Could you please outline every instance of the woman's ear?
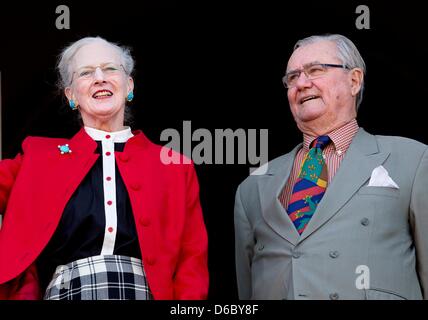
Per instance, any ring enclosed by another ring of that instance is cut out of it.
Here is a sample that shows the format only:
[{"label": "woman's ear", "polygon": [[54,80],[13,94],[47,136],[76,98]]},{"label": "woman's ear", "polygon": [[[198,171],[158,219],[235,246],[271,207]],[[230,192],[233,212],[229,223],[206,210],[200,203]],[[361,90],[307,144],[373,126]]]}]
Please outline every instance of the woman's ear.
[{"label": "woman's ear", "polygon": [[65,95],[69,101],[70,100],[72,99],[72,91],[70,87],[66,87],[64,90]]},{"label": "woman's ear", "polygon": [[133,91],[134,89],[134,81],[132,77],[128,77],[128,81],[127,82],[128,86],[128,90],[127,92]]}]

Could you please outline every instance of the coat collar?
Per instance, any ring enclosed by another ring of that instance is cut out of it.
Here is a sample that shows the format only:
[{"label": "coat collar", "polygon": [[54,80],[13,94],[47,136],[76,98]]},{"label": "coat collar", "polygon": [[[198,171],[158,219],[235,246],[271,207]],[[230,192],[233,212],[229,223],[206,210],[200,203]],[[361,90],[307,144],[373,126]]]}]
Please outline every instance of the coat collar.
[{"label": "coat collar", "polygon": [[111,132],[104,131],[89,127],[84,127],[85,132],[94,140],[99,141],[103,141],[115,143],[121,143],[125,142],[134,135],[132,133],[130,127],[126,127],[125,129],[119,131]]},{"label": "coat collar", "polygon": [[[97,147],[97,144],[93,138],[86,132],[85,128],[81,128],[68,142],[73,154],[78,155],[89,153],[94,153]],[[151,143],[141,130],[137,130],[128,133],[128,135],[133,135],[126,141],[124,152],[131,152],[137,149],[144,149],[148,147]]]}]

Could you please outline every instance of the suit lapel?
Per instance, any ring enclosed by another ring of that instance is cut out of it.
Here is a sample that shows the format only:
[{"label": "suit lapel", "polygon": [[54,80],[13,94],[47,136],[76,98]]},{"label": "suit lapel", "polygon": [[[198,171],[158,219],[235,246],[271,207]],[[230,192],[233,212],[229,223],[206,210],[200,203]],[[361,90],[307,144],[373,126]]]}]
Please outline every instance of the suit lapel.
[{"label": "suit lapel", "polygon": [[304,240],[334,216],[352,197],[358,190],[370,177],[373,169],[383,163],[387,158],[389,153],[379,151],[375,136],[369,134],[361,128],[360,128],[353,140],[336,174],[317,208],[313,217],[299,239],[299,243]]},{"label": "suit lapel", "polygon": [[286,211],[283,207],[278,198],[290,174],[297,151],[301,148],[301,144],[294,148],[291,152],[284,156],[284,158],[278,166],[274,168],[269,168],[267,173],[258,180],[258,187],[262,211],[262,214],[267,224],[282,237],[294,245],[298,242],[300,236],[288,215]]}]

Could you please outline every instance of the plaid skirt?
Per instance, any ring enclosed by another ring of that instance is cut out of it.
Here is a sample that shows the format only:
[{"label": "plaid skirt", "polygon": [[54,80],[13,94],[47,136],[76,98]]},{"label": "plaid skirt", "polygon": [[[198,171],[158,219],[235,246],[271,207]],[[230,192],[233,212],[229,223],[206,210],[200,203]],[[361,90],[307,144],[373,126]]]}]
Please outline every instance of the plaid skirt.
[{"label": "plaid skirt", "polygon": [[142,262],[140,259],[125,256],[113,255],[101,255],[82,259],[63,265],[57,267],[52,279],[47,288],[44,296],[44,300],[152,300],[153,297],[148,286]]}]

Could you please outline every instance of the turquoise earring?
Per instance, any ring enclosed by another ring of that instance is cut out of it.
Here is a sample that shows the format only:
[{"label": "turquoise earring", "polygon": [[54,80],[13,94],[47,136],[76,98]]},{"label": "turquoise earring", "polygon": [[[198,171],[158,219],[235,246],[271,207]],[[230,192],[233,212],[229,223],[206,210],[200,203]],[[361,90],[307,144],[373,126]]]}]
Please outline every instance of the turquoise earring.
[{"label": "turquoise earring", "polygon": [[72,110],[76,110],[77,108],[75,103],[74,100],[70,99],[69,101],[69,105]]},{"label": "turquoise earring", "polygon": [[130,102],[133,100],[134,96],[133,91],[130,91],[127,96],[127,101]]}]

